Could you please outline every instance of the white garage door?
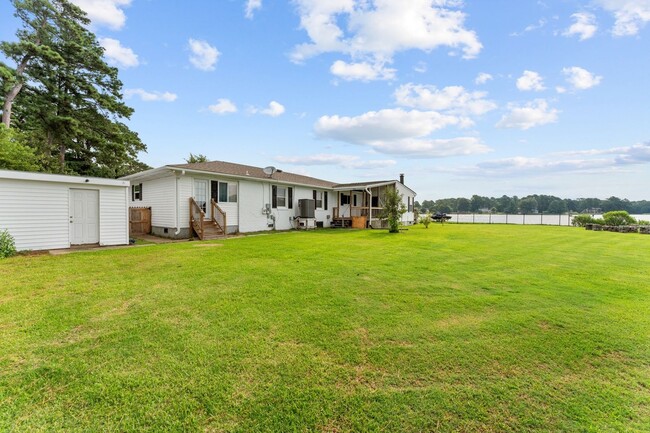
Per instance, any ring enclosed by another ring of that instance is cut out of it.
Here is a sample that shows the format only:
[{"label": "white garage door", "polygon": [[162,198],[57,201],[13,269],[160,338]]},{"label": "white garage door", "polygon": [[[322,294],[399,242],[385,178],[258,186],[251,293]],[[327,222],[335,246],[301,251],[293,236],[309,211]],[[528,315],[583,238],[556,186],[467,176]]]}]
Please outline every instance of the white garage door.
[{"label": "white garage door", "polygon": [[70,242],[72,245],[89,244],[94,244],[99,242],[99,191],[95,190],[70,189]]}]

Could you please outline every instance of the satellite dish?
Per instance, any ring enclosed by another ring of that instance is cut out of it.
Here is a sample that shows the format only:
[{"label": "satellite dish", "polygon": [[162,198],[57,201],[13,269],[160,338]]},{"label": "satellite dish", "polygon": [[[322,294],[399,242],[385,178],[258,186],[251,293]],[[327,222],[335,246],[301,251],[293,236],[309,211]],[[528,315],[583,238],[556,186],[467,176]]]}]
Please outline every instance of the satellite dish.
[{"label": "satellite dish", "polygon": [[272,166],[268,166],[263,169],[263,171],[264,173],[269,176],[271,176],[278,170],[274,167]]}]

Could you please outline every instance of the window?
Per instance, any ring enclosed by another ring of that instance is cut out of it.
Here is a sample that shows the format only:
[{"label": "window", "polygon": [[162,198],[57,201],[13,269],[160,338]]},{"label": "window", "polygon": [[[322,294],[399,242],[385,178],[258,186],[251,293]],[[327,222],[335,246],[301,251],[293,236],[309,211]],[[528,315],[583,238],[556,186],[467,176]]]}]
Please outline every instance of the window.
[{"label": "window", "polygon": [[413,212],[413,207],[414,203],[412,198],[409,196],[407,196],[408,204],[408,212]]},{"label": "window", "polygon": [[357,201],[357,196],[355,193],[353,196],[353,206],[356,207],[358,206]]},{"label": "window", "polygon": [[272,188],[272,208],[286,208],[293,209],[293,188],[273,185]]},{"label": "window", "polygon": [[131,186],[132,197],[132,201],[142,201],[142,183],[139,183],[141,184]]},{"label": "window", "polygon": [[233,182],[222,182],[212,181],[212,198],[216,201],[220,203],[233,203],[237,202],[237,183]]},{"label": "window", "polygon": [[349,205],[350,203],[350,196],[342,193],[341,196],[341,205]]},{"label": "window", "polygon": [[315,201],[315,208],[318,209],[322,209],[323,207],[323,192],[321,191],[313,190],[313,198]]}]

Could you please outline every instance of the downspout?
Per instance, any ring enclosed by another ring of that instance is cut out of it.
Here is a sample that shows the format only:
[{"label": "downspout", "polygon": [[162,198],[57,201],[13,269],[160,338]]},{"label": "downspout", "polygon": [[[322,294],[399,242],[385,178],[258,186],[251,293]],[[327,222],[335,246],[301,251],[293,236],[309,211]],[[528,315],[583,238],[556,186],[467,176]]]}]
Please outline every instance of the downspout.
[{"label": "downspout", "polygon": [[[178,174],[176,174],[175,179],[175,193],[176,207],[175,205],[176,211],[176,230],[174,234],[174,236],[178,236],[181,230],[180,225],[180,213],[179,190],[179,182],[180,178]],[[183,175],[185,174],[184,170],[180,173]]]},{"label": "downspout", "polygon": [[368,194],[369,195],[368,212],[368,225],[371,229],[372,227],[372,195],[371,191],[369,187],[366,187],[365,190]]}]

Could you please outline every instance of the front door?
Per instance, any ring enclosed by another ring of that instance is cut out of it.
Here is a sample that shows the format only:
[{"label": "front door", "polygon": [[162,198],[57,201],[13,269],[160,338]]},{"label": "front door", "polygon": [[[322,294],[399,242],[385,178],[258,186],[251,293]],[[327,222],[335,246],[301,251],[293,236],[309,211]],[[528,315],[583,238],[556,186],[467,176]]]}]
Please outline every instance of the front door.
[{"label": "front door", "polygon": [[91,244],[95,244],[99,242],[99,190],[70,189],[70,242],[72,245]]},{"label": "front door", "polygon": [[195,179],[194,184],[194,198],[197,203],[206,214],[207,217],[208,211],[208,205],[207,207],[208,199],[208,180],[203,180]]}]

